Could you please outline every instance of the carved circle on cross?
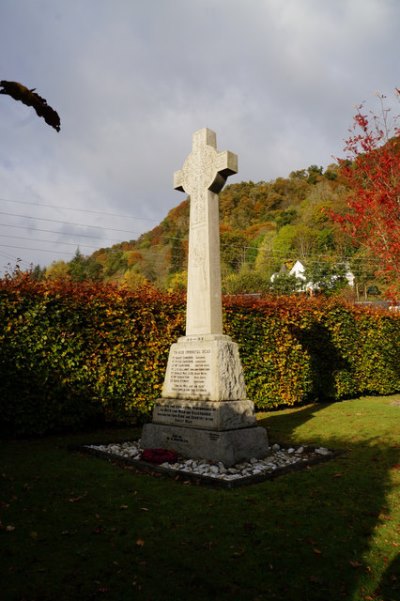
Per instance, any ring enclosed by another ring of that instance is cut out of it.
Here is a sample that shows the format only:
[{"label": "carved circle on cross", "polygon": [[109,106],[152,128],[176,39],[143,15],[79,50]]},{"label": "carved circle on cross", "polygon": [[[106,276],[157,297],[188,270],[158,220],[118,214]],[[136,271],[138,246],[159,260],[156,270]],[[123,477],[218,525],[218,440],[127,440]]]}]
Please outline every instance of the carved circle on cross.
[{"label": "carved circle on cross", "polygon": [[202,144],[192,151],[187,158],[184,163],[182,170],[183,179],[182,186],[187,193],[191,196],[196,196],[202,193],[207,189],[212,189],[213,185],[219,174],[217,170],[216,163],[217,152],[214,148],[206,144]]}]

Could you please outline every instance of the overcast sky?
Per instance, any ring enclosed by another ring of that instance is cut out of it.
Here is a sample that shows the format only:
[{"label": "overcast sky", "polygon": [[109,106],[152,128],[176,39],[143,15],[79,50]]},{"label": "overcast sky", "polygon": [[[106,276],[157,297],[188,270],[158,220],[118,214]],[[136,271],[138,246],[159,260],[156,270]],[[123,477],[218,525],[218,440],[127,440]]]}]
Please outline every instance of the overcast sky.
[{"label": "overcast sky", "polygon": [[400,0],[0,0],[0,80],[14,80],[36,89],[61,116],[61,130],[59,134],[26,106],[0,94],[0,268],[20,257],[24,269],[30,263],[45,265],[60,259],[71,260],[78,246],[85,255],[119,241],[135,239],[159,223],[185,196],[172,188],[173,172],[181,168],[191,148],[192,132],[205,126],[217,132],[218,150],[231,150],[239,155],[239,173],[228,182],[271,180],[312,164],[326,166],[340,155],[356,104],[366,100],[369,108],[378,108],[376,92],[386,93],[396,110],[393,89],[400,86],[399,51]]}]

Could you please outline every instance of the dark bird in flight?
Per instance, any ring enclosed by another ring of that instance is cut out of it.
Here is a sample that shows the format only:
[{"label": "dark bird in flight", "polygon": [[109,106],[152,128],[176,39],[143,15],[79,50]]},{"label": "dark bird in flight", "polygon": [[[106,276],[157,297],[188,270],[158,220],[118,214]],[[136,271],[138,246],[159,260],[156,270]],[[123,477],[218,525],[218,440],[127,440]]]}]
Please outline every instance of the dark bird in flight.
[{"label": "dark bird in flight", "polygon": [[0,83],[0,94],[10,95],[14,99],[20,101],[26,105],[34,108],[38,116],[44,118],[45,122],[58,131],[60,131],[60,118],[57,112],[52,107],[47,104],[47,101],[35,92],[35,88],[29,89],[25,86],[17,82],[1,80]]}]

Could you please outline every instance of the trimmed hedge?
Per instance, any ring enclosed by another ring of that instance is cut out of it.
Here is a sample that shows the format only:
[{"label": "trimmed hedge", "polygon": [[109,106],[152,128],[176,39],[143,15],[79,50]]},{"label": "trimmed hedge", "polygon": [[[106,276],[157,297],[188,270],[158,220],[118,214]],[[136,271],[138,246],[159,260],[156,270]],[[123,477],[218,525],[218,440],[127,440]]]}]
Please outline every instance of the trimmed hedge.
[{"label": "trimmed hedge", "polygon": [[0,421],[3,430],[21,433],[40,433],[68,427],[79,427],[96,419],[117,421],[148,412],[161,387],[170,344],[175,340],[183,321],[181,306],[173,297],[163,297],[148,290],[135,295],[109,286],[87,284],[36,282],[23,275],[15,279],[0,281],[0,376],[2,381],[0,396]]},{"label": "trimmed hedge", "polygon": [[[0,425],[4,432],[30,434],[81,426],[96,420],[127,420],[149,412],[161,389],[170,345],[183,335],[185,302],[182,296],[162,294],[150,289],[133,292],[101,284],[62,282],[38,282],[24,274],[0,280]],[[387,312],[355,307],[333,300],[281,297],[262,300],[225,299],[224,308],[225,330],[239,345],[249,397],[261,409],[319,400],[338,400],[365,394],[388,394],[400,391],[400,317]]]}]

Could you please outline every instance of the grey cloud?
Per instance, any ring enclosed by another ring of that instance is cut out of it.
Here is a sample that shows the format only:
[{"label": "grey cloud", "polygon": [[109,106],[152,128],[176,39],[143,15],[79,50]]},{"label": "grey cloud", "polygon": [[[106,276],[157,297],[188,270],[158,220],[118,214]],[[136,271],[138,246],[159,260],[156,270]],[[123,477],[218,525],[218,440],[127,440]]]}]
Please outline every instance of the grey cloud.
[{"label": "grey cloud", "polygon": [[[192,131],[207,126],[217,131],[219,147],[238,153],[240,173],[229,181],[272,179],[313,163],[327,165],[340,153],[353,112],[353,105],[365,99],[374,104],[373,92],[378,89],[389,94],[400,83],[397,78],[399,4],[391,0],[249,0],[184,0],[143,2],[138,0],[89,0],[85,2],[56,0],[3,0],[0,6],[0,78],[18,80],[37,89],[61,115],[61,134],[57,134],[38,120],[31,110],[0,97],[0,196],[71,207],[129,214],[140,219],[129,223],[133,239],[160,221],[183,197],[172,190],[172,173],[180,168],[190,148]],[[118,226],[118,219],[81,214],[82,221],[101,223],[106,227]],[[34,261],[49,262],[49,256],[27,252],[25,256]],[[32,215],[41,216],[40,209],[29,205]]]}]

